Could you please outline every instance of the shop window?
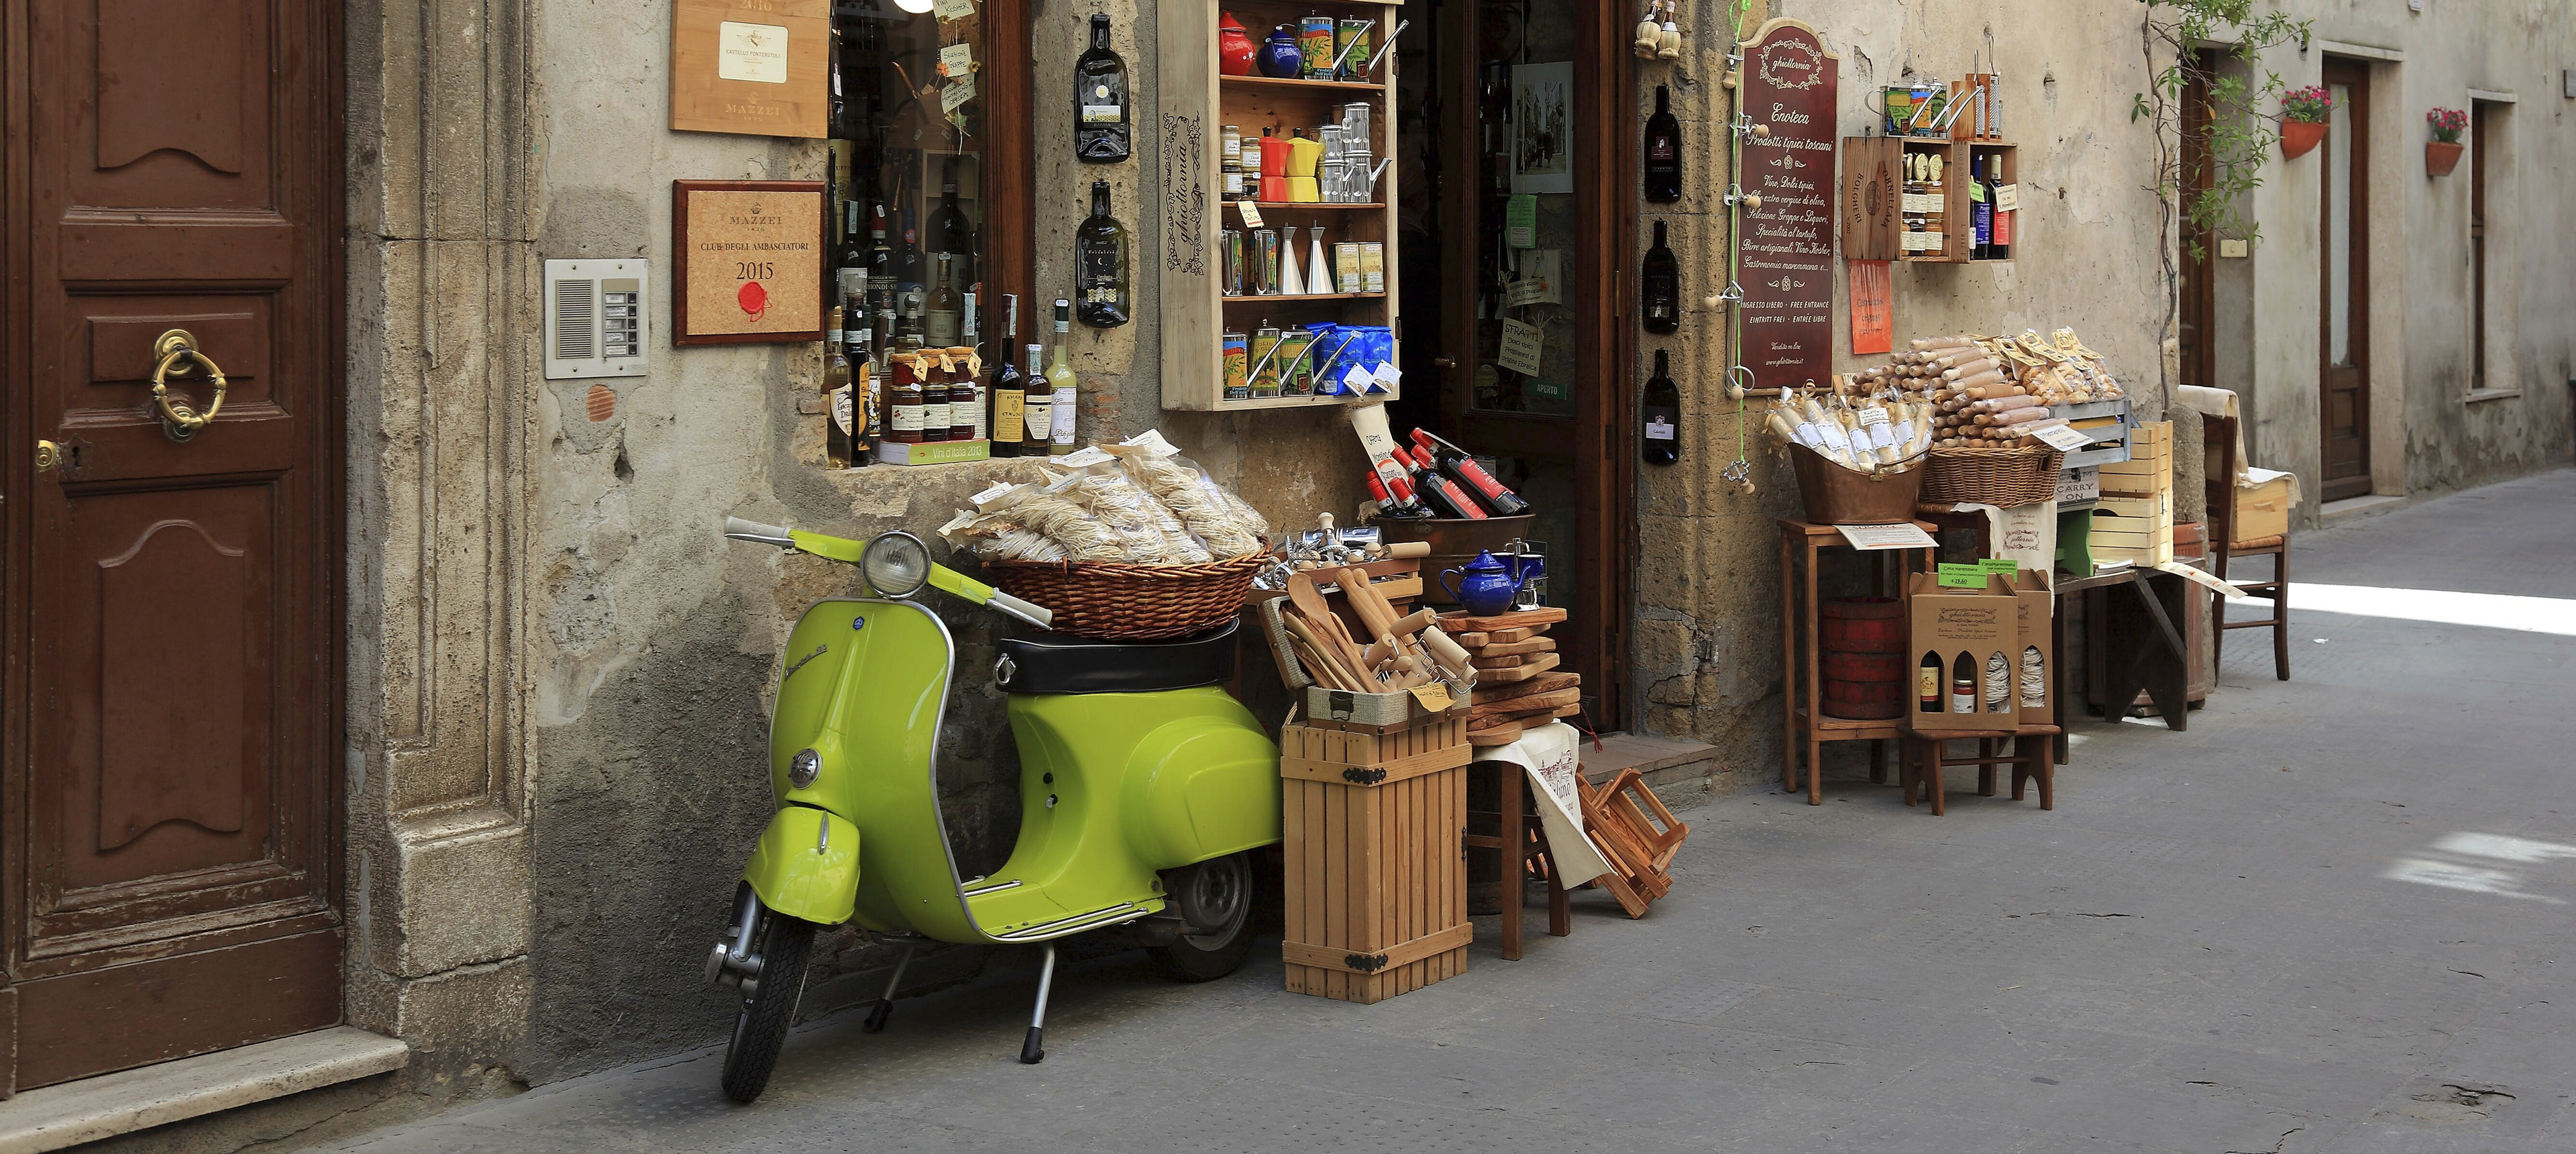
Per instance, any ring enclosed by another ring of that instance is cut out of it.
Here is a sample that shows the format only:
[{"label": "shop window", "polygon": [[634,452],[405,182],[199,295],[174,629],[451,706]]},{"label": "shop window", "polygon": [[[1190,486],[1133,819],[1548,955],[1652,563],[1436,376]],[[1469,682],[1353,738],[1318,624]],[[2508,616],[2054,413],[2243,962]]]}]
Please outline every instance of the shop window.
[{"label": "shop window", "polygon": [[835,0],[829,185],[834,209],[828,299],[866,318],[875,348],[884,349],[897,327],[918,329],[931,345],[961,345],[972,334],[991,356],[1002,334],[1001,293],[1021,296],[1020,332],[1031,333],[1034,314],[1026,303],[1031,235],[1027,0],[985,0],[961,18],[941,18],[930,0]]},{"label": "shop window", "polygon": [[2511,247],[2509,201],[2512,157],[2506,129],[2512,105],[2501,101],[2473,100],[2468,156],[2470,192],[2470,338],[2472,349],[2470,392],[2505,392],[2518,384],[2507,362],[2512,334],[2505,279]]}]

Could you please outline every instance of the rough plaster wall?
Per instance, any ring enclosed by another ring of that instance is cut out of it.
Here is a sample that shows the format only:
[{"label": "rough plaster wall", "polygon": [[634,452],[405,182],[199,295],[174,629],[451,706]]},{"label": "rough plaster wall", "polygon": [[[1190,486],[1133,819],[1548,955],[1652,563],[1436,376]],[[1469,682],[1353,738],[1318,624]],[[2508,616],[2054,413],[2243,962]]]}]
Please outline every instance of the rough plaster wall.
[{"label": "rough plaster wall", "polygon": [[[1997,266],[1896,266],[1892,274],[1897,339],[1973,330],[2015,332],[2071,325],[2129,381],[2152,413],[2163,316],[2144,134],[2128,122],[2130,95],[2145,84],[2133,0],[1776,0],[1772,12],[1807,22],[1841,59],[1842,135],[1858,135],[1871,121],[1859,94],[1918,72],[1952,79],[1984,62],[1990,44],[2004,82],[2007,133],[2020,147],[2022,202],[2013,264]],[[1694,4],[1684,60],[1638,63],[1636,116],[1651,113],[1654,85],[1670,84],[1694,167],[1685,171],[1685,198],[1678,205],[1640,205],[1639,258],[1656,219],[1665,220],[1684,265],[1686,320],[1682,335],[1641,339],[1631,380],[1643,381],[1657,347],[1668,348],[1683,396],[1686,449],[1681,465],[1640,470],[1638,608],[1632,667],[1648,732],[1716,744],[1721,767],[1757,779],[1780,764],[1779,517],[1798,514],[1796,483],[1785,458],[1760,430],[1759,401],[1748,402],[1745,441],[1759,491],[1746,496],[1719,475],[1737,454],[1737,405],[1724,396],[1721,314],[1701,299],[1725,283],[1723,173],[1731,94],[1719,85],[1726,45],[1722,4]],[[1849,356],[1848,312],[1836,309],[1835,372],[1882,360]]]},{"label": "rough plaster wall", "polygon": [[[903,527],[926,535],[1004,466],[824,471],[822,420],[796,410],[818,385],[819,355],[811,346],[670,347],[664,332],[649,377],[620,382],[616,416],[593,424],[581,404],[591,382],[551,382],[542,390],[533,553],[537,986],[527,1070],[540,1082],[709,1041],[731,1023],[723,1000],[698,982],[698,968],[728,909],[741,861],[772,807],[760,766],[778,651],[794,615],[816,598],[856,591],[846,567],[722,542],[715,529],[728,514],[860,537]],[[1024,333],[1071,284],[1071,233],[1088,212],[1089,180],[1104,174],[1133,237],[1139,322],[1106,332],[1073,326],[1083,441],[1121,438],[1156,426],[1282,525],[1354,506],[1359,454],[1346,424],[1324,415],[1236,417],[1161,412],[1154,282],[1157,224],[1137,185],[1159,162],[1151,30],[1133,3],[1035,3],[1038,301],[1023,302]],[[820,178],[821,143],[666,131],[669,3],[642,6],[574,2],[546,6],[538,72],[545,139],[539,257],[650,256],[659,300],[670,301],[670,180]],[[941,750],[940,776],[963,869],[998,866],[1018,822],[1016,767],[1000,699],[979,675],[992,659],[993,619],[949,604],[939,607],[959,640],[959,684]],[[1138,159],[1111,167],[1074,163],[1060,93],[1094,10],[1111,14],[1116,44],[1137,76]],[[809,1014],[856,997],[857,974],[890,960],[845,930],[822,945]],[[971,973],[979,956],[914,968],[916,978]]]}]

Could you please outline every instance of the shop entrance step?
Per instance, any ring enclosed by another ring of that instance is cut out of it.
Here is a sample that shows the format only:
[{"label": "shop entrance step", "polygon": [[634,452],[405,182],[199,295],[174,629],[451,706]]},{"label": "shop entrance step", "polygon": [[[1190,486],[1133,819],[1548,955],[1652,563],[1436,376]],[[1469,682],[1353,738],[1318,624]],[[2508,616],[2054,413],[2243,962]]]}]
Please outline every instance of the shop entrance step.
[{"label": "shop entrance step", "polygon": [[[1720,786],[1716,746],[1696,742],[1622,733],[1602,734],[1598,749],[1590,739],[1580,742],[1581,768],[1586,779],[1598,786],[1625,770],[1634,769],[1665,804],[1677,808],[1698,803]],[[1735,786],[1729,783],[1719,792],[1731,792]]]}]

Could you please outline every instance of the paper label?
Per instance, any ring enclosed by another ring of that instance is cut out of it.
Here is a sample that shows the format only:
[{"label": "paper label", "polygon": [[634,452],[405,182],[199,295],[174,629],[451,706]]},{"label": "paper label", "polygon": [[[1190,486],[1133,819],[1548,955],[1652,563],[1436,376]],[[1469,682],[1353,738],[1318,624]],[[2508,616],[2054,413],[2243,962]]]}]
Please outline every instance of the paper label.
[{"label": "paper label", "polygon": [[942,20],[953,20],[969,18],[975,14],[974,0],[936,0],[933,10],[935,17]]},{"label": "paper label", "polygon": [[1495,362],[1502,368],[1527,376],[1540,375],[1544,344],[1543,329],[1509,318],[1502,321],[1502,334]]},{"label": "paper label", "polygon": [[940,72],[949,77],[958,78],[970,74],[973,70],[972,45],[967,43],[960,43],[942,48],[938,56]]},{"label": "paper label", "polygon": [[1368,389],[1373,392],[1381,392],[1393,389],[1400,381],[1402,372],[1389,362],[1381,361],[1373,370]]},{"label": "paper label", "polygon": [[1420,705],[1425,709],[1434,713],[1446,711],[1454,704],[1454,696],[1445,683],[1436,681],[1429,684],[1413,687],[1409,690]]},{"label": "paper label", "polygon": [[1244,225],[1248,228],[1261,228],[1265,226],[1265,222],[1254,200],[1247,198],[1236,203]]},{"label": "paper label", "polygon": [[1123,106],[1114,104],[1084,104],[1081,109],[1081,122],[1088,124],[1115,124],[1122,118]]},{"label": "paper label", "polygon": [[1528,249],[1536,247],[1537,210],[1538,204],[1537,197],[1531,193],[1509,196],[1506,203],[1505,225],[1508,245],[1513,248]]},{"label": "paper label", "polygon": [[1548,302],[1551,298],[1551,289],[1546,281],[1536,277],[1525,277],[1506,285],[1506,307],[1523,307]]},{"label": "paper label", "polygon": [[2017,211],[2018,184],[1999,185],[1995,206],[1996,211]]},{"label": "paper label", "polygon": [[976,493],[969,501],[980,509],[986,509],[992,501],[1015,488],[1014,483],[1005,481],[996,484],[983,491]]},{"label": "paper label", "polygon": [[2021,569],[2020,562],[2011,558],[1984,558],[1977,563],[1990,575],[2000,576],[2009,580],[2017,577]]},{"label": "paper label", "polygon": [[1982,563],[1945,563],[1939,563],[1937,581],[1941,587],[1979,589],[1986,586],[1988,575]]},{"label": "paper label", "polygon": [[1374,376],[1368,369],[1355,364],[1344,373],[1341,384],[1344,391],[1353,395],[1361,394],[1368,390],[1374,380]]},{"label": "paper label", "polygon": [[1095,446],[1084,448],[1066,456],[1060,463],[1064,467],[1078,469],[1115,460],[1109,454]]},{"label": "paper label", "polygon": [[2062,422],[2041,423],[2037,427],[2025,426],[2025,431],[2051,447],[2064,451],[2077,451],[2091,444],[2092,437]]},{"label": "paper label", "polygon": [[1872,551],[1937,547],[1935,540],[1918,525],[1910,522],[1884,525],[1849,525],[1836,527],[1855,550]]},{"label": "paper label", "polygon": [[977,95],[975,78],[971,74],[961,79],[954,81],[941,91],[941,106],[943,113],[953,113]]},{"label": "paper label", "polygon": [[1677,432],[1675,424],[1660,417],[1649,419],[1646,428],[1646,437],[1651,440],[1671,441],[1676,439]]},{"label": "paper label", "polygon": [[847,385],[832,391],[830,406],[833,420],[844,435],[852,432],[853,405],[851,388]]},{"label": "paper label", "polygon": [[723,20],[719,27],[719,49],[718,76],[726,80],[782,84],[788,81],[788,28],[780,26]]}]

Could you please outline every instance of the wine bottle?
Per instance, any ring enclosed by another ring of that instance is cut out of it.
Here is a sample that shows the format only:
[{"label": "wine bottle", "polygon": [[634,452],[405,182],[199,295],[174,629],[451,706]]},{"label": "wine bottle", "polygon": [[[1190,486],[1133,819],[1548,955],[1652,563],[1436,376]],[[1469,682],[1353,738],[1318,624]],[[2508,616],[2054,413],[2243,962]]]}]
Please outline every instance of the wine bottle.
[{"label": "wine bottle", "polygon": [[[887,238],[886,210],[882,204],[873,208],[870,229],[870,248],[866,257],[868,306],[871,313],[894,309],[898,285],[896,277],[896,258]],[[892,333],[882,332],[875,335],[880,347],[885,347]]]},{"label": "wine bottle", "polygon": [[827,311],[825,342],[825,368],[822,386],[826,416],[826,457],[830,468],[843,469],[851,466],[852,367],[847,358],[843,345],[844,310],[836,305]]},{"label": "wine bottle", "polygon": [[1644,425],[1642,445],[1643,459],[1649,464],[1668,465],[1678,463],[1681,455],[1678,438],[1679,400],[1677,385],[1668,374],[1668,351],[1660,348],[1655,353],[1655,371],[1646,384],[1641,408]]},{"label": "wine bottle", "polygon": [[850,439],[850,467],[866,467],[875,463],[883,430],[883,399],[880,393],[881,376],[871,350],[869,329],[865,324],[845,323],[846,358],[851,368],[852,382],[848,432]]},{"label": "wine bottle", "polygon": [[1970,656],[1963,651],[1954,662],[1950,713],[1959,714],[1972,714],[1977,712],[1975,672]]},{"label": "wine bottle", "polygon": [[1131,142],[1128,70],[1122,58],[1110,46],[1110,17],[1096,12],[1091,18],[1091,46],[1075,61],[1076,154],[1085,163],[1115,163],[1130,159]]},{"label": "wine bottle", "polygon": [[1678,331],[1680,324],[1680,277],[1677,259],[1667,244],[1666,222],[1659,220],[1654,225],[1652,245],[1644,257],[1643,268],[1642,308],[1643,326],[1649,332],[1667,334]]},{"label": "wine bottle", "polygon": [[1670,204],[1679,200],[1682,193],[1680,124],[1670,110],[1669,86],[1658,85],[1656,89],[1656,110],[1646,123],[1644,134],[1643,187],[1646,201]]},{"label": "wine bottle", "polygon": [[1423,429],[1416,428],[1411,435],[1417,446],[1432,452],[1441,472],[1459,483],[1494,516],[1516,516],[1532,508],[1529,502],[1490,475],[1472,456]]},{"label": "wine bottle", "polygon": [[1943,711],[1943,663],[1936,652],[1926,650],[1918,669],[1918,688],[1919,710],[1924,713],[1939,713]]},{"label": "wine bottle", "polygon": [[1971,260],[1991,260],[1991,206],[1984,183],[1973,160],[1967,176],[1966,192],[1970,203],[1971,247]]},{"label": "wine bottle", "polygon": [[978,299],[974,292],[963,293],[959,343],[949,349],[955,369],[951,389],[951,439],[958,441],[986,440],[988,433],[985,396],[982,381],[978,379],[980,341]]},{"label": "wine bottle", "polygon": [[1031,343],[1025,347],[1028,367],[1024,385],[1026,391],[1023,401],[1024,446],[1020,451],[1024,456],[1049,456],[1052,440],[1053,392],[1043,370],[1043,344]]},{"label": "wine bottle", "polygon": [[999,362],[994,371],[991,388],[992,400],[990,423],[991,454],[996,457],[1016,457],[1021,455],[1023,442],[1027,434],[1026,415],[1026,382],[1013,359],[1016,353],[1017,296],[1006,294],[1001,297],[1004,335],[997,349]]},{"label": "wine bottle", "polygon": [[1069,363],[1071,301],[1059,297],[1054,304],[1054,327],[1056,346],[1053,359],[1047,371],[1051,394],[1051,439],[1049,455],[1061,456],[1073,453],[1077,423],[1076,376]]},{"label": "wine bottle", "polygon": [[1456,519],[1489,519],[1486,511],[1453,480],[1437,472],[1430,451],[1418,449],[1411,453],[1400,445],[1391,450],[1395,458],[1406,466],[1413,487],[1422,500],[1441,516]]},{"label": "wine bottle", "polygon": [[1126,228],[1111,213],[1109,182],[1102,180],[1093,183],[1091,215],[1078,227],[1076,238],[1077,286],[1080,320],[1094,328],[1110,328],[1125,325],[1130,319],[1129,237]]},{"label": "wine bottle", "polygon": [[931,214],[929,235],[934,255],[943,253],[954,259],[950,274],[952,284],[961,292],[972,290],[976,286],[975,265],[977,230],[973,221],[958,202],[958,158],[951,157],[944,160],[941,204]]},{"label": "wine bottle", "polygon": [[2001,190],[2003,186],[2002,155],[1996,154],[1987,157],[1988,175],[1986,191],[1990,217],[1989,258],[1996,260],[2008,260],[2011,254],[2012,213],[2001,209]]},{"label": "wine bottle", "polygon": [[936,286],[928,297],[924,338],[925,345],[936,348],[943,348],[959,344],[962,300],[952,281],[952,254],[942,253],[937,256]]}]

